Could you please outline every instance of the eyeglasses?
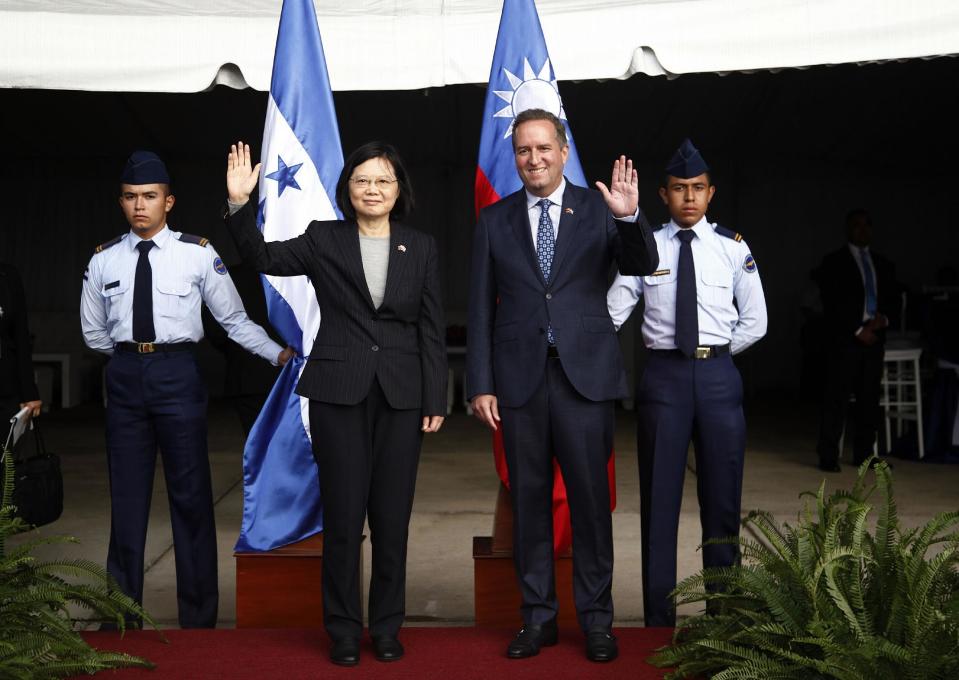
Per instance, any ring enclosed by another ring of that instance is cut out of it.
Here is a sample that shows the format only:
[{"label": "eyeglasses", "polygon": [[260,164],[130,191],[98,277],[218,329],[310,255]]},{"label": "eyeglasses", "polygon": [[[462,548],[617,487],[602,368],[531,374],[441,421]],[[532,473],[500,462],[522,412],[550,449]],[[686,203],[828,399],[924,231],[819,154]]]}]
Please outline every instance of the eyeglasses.
[{"label": "eyeglasses", "polygon": [[382,191],[388,190],[397,183],[396,179],[388,177],[381,177],[373,178],[365,176],[351,177],[349,181],[357,188],[364,191],[372,185]]}]

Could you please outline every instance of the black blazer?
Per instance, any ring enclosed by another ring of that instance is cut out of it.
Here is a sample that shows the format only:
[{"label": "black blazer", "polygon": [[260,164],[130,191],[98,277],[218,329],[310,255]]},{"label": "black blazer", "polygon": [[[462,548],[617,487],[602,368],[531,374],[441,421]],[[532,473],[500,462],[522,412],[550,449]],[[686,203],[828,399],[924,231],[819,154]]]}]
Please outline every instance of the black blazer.
[{"label": "black blazer", "polygon": [[533,245],[525,190],[521,190],[482,210],[474,235],[468,321],[467,395],[494,394],[502,406],[522,407],[539,384],[546,364],[547,341],[544,334],[551,323],[563,369],[577,392],[593,401],[612,400],[629,394],[616,332],[607,309],[606,296],[611,266],[615,261],[623,274],[648,275],[657,268],[658,254],[649,225],[641,212],[637,224],[614,221],[600,194],[566,182],[550,281],[544,282]]},{"label": "black blazer", "polygon": [[[865,288],[860,270],[848,246],[844,245],[826,256],[813,274],[819,286],[827,331],[833,341],[850,342],[854,340],[856,331],[862,326],[863,313],[865,301]],[[896,281],[894,267],[888,260],[870,249],[870,255],[876,275],[877,299],[877,312],[889,318],[891,326],[898,320],[901,304],[900,289]]]},{"label": "black blazer", "polygon": [[[28,326],[25,293],[19,273],[12,265],[0,264],[0,333],[0,397],[14,399],[20,403],[40,399],[34,379],[32,357],[32,345]],[[5,419],[15,414],[1,414]]]},{"label": "black blazer", "polygon": [[421,409],[424,415],[445,415],[448,377],[444,316],[439,287],[437,246],[433,237],[401,224],[391,223],[390,249],[386,289],[381,307],[374,308],[363,270],[356,222],[313,221],[302,235],[286,241],[265,243],[255,222],[253,201],[226,219],[242,257],[261,272],[279,276],[308,275],[313,285],[323,318],[308,361],[296,389],[299,395],[323,402],[348,405],[357,404],[366,397],[377,378],[391,407],[399,409]]}]

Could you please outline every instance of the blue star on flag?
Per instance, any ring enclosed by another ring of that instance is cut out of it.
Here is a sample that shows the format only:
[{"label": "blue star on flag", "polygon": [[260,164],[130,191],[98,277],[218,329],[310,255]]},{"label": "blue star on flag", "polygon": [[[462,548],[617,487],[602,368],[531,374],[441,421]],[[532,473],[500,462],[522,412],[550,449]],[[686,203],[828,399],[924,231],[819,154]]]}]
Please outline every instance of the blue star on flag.
[{"label": "blue star on flag", "polygon": [[266,179],[272,179],[278,182],[278,195],[281,196],[285,188],[291,187],[300,191],[301,188],[293,177],[303,164],[302,163],[290,166],[287,165],[282,158],[278,154],[278,170],[266,175]]}]

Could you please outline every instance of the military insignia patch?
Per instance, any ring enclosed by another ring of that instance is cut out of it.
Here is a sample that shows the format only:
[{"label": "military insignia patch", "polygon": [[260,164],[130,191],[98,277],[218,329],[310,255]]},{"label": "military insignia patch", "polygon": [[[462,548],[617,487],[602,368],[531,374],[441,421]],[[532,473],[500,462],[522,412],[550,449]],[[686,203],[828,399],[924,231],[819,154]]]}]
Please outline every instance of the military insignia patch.
[{"label": "military insignia patch", "polygon": [[663,276],[670,274],[671,269],[663,269],[655,271],[650,275],[654,277]]},{"label": "military insignia patch", "polygon": [[742,268],[745,272],[750,273],[755,273],[757,270],[757,266],[755,260],[751,254],[747,254],[743,262]]},{"label": "military insignia patch", "polygon": [[221,275],[227,275],[227,268],[220,257],[218,255],[213,262],[213,267],[216,272]]}]

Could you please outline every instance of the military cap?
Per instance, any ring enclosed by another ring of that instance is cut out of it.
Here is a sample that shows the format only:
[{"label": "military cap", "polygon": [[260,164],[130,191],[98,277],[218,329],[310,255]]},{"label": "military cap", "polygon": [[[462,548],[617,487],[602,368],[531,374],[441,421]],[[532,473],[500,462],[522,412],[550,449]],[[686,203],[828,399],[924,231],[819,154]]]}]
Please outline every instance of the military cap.
[{"label": "military cap", "polygon": [[149,184],[170,184],[170,178],[165,165],[158,155],[150,151],[138,150],[133,152],[127,161],[120,178],[122,184],[140,185]]}]

